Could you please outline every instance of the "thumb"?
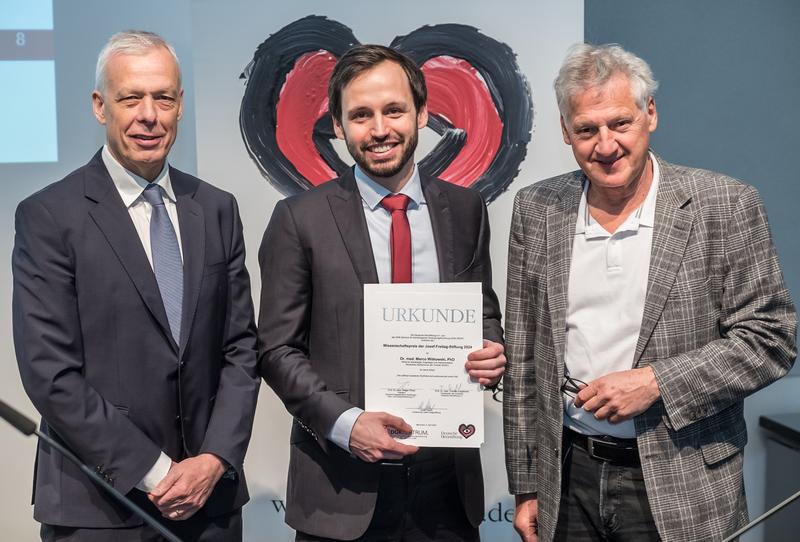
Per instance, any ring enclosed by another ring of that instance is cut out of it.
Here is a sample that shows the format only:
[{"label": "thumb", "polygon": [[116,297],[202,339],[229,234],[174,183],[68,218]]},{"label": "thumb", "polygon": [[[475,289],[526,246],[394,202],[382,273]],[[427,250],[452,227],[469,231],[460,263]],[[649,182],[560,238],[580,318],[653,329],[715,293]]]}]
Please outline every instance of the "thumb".
[{"label": "thumb", "polygon": [[385,413],[382,420],[383,424],[397,430],[402,433],[411,433],[413,429],[407,422],[401,418],[387,413]]},{"label": "thumb", "polygon": [[149,494],[155,497],[159,497],[165,494],[177,481],[181,475],[178,469],[175,468],[177,464],[174,461],[167,474]]}]

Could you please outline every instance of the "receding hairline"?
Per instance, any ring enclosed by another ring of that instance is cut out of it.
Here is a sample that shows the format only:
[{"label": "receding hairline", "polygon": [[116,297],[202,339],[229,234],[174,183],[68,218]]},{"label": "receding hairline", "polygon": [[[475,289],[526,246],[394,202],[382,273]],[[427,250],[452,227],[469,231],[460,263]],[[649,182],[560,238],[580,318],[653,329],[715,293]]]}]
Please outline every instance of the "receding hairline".
[{"label": "receding hairline", "polygon": [[112,35],[98,54],[95,73],[95,91],[104,92],[107,81],[107,65],[114,58],[125,55],[130,56],[145,56],[154,52],[163,51],[171,58],[177,73],[178,88],[182,91],[182,72],[179,58],[173,46],[159,35],[148,31],[128,30]]}]

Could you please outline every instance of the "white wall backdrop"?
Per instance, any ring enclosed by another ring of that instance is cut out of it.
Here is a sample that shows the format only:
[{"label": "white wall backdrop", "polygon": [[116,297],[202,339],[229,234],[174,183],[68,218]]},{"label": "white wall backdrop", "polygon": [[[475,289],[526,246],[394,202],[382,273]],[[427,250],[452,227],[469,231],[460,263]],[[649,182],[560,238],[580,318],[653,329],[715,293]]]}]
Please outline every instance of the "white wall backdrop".
[{"label": "white wall backdrop", "polygon": [[[348,26],[360,42],[389,44],[395,36],[406,34],[426,24],[457,23],[469,25],[511,47],[518,55],[517,61],[530,85],[534,108],[533,134],[520,173],[507,192],[488,206],[493,234],[491,251],[496,289],[504,306],[507,242],[514,192],[526,185],[576,167],[569,148],[561,141],[552,82],[568,46],[583,39],[583,1],[518,0],[501,2],[412,0],[401,3],[375,2],[371,3],[312,1],[283,2],[239,1],[234,6],[214,0],[196,0],[191,4],[194,63],[198,173],[200,177],[234,193],[240,203],[254,293],[260,288],[256,255],[260,239],[276,201],[283,197],[262,176],[245,149],[239,130],[239,112],[245,83],[237,78],[252,58],[257,46],[284,26],[309,14],[322,15]],[[261,393],[254,432],[246,462],[253,501],[245,509],[246,540],[292,540],[292,531],[284,525],[280,504],[285,491],[290,420],[283,406],[266,385]],[[500,405],[487,396],[487,439],[482,449],[487,502],[487,520],[481,528],[486,541],[510,541],[516,539],[510,524],[513,499],[508,496],[504,469]],[[418,157],[425,153],[423,135]]]}]

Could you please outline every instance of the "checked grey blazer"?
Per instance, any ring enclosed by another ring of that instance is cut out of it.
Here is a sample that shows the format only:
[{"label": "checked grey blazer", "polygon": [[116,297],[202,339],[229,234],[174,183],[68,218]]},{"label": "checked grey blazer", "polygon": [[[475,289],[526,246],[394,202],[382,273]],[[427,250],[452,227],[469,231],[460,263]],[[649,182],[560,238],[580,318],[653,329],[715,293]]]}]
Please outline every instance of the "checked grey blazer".
[{"label": "checked grey blazer", "polygon": [[[663,398],[634,420],[647,494],[660,536],[665,540],[696,541],[719,540],[747,521],[742,469],[743,449],[747,439],[743,411],[743,398],[788,373],[795,359],[796,313],[782,276],[763,205],[755,189],[717,173],[669,164],[658,158],[661,173],[645,307],[633,367],[652,366]],[[559,389],[564,375],[565,325],[569,271],[577,211],[585,175],[579,170],[522,188],[515,199],[509,247],[506,346],[507,364],[504,382],[504,427],[509,488],[512,494],[538,492],[540,541],[551,541],[557,523],[560,493],[563,408]]]}]

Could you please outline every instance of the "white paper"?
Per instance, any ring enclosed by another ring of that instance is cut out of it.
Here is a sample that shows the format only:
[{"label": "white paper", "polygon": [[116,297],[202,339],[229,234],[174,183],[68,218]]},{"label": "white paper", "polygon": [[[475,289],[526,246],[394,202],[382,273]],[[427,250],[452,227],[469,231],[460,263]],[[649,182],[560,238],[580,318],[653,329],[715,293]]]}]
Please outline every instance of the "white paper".
[{"label": "white paper", "polygon": [[370,284],[364,286],[365,358],[365,405],[367,411],[384,411],[402,418],[412,426],[414,433],[402,439],[405,443],[430,447],[480,447],[484,440],[483,387],[468,376],[465,365],[469,353],[482,347],[482,291],[480,283],[416,283],[412,284]]}]

